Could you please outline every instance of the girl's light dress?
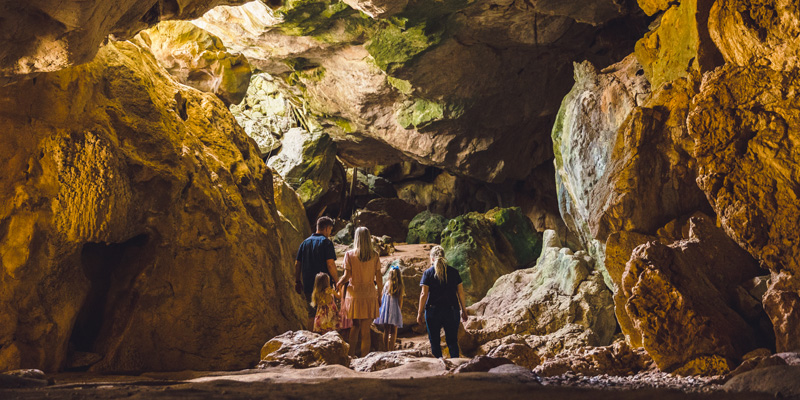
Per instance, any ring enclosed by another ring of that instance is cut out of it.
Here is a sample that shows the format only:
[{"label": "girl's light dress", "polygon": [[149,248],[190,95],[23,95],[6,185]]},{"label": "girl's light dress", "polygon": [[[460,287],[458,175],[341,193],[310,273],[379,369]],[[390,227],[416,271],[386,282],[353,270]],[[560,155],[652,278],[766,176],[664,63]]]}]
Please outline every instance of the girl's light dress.
[{"label": "girl's light dress", "polygon": [[316,312],[313,329],[314,332],[323,333],[337,329],[339,319],[338,310],[334,300],[334,293],[333,289],[329,287],[325,291],[323,298],[324,298],[324,304],[317,304]]},{"label": "girl's light dress", "polygon": [[378,319],[377,317],[373,322],[378,325],[385,325],[383,324],[393,325],[401,328],[403,324],[402,313],[398,299],[388,293],[389,284],[388,281],[384,287]]}]

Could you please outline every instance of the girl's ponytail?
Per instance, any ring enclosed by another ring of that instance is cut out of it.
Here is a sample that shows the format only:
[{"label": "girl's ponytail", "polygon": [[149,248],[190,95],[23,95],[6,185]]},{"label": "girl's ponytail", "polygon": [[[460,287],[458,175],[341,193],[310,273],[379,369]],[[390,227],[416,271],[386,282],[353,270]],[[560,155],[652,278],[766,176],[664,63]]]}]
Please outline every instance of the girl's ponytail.
[{"label": "girl's ponytail", "polygon": [[402,279],[400,268],[393,266],[390,273],[390,287],[389,294],[397,299],[404,297],[404,283]]}]

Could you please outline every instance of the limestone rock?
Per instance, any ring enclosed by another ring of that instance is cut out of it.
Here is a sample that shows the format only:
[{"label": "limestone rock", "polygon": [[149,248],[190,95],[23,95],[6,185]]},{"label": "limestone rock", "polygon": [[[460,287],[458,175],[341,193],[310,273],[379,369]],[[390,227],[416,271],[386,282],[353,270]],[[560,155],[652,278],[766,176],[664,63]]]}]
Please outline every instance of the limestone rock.
[{"label": "limestone rock", "polygon": [[[646,35],[636,43],[635,53],[638,60],[643,66],[647,78],[654,88],[658,89],[665,83],[687,76],[693,71],[706,72],[724,63],[722,57],[709,35],[708,26],[709,12],[715,0],[683,0],[678,3],[672,2],[660,18],[657,27]],[[658,3],[657,7],[663,7],[665,2],[644,0],[639,3]],[[645,11],[653,11],[649,6]]]},{"label": "limestone rock", "polygon": [[402,11],[408,3],[408,0],[344,0],[342,1],[355,9],[360,11],[375,19],[383,18],[387,18]]},{"label": "limestone rock", "polygon": [[[477,318],[471,319],[466,327],[480,344],[514,334],[538,335],[542,336],[556,332],[570,324],[576,324],[597,335],[601,344],[609,344],[616,328],[611,292],[606,288],[599,272],[592,270],[592,260],[582,251],[574,254],[568,249],[557,247],[545,247],[535,267],[515,271],[499,278],[483,299],[468,308]],[[548,231],[545,246],[557,244],[552,231]]]},{"label": "limestone rock", "polygon": [[401,240],[407,236],[407,228],[404,228],[402,222],[395,219],[385,212],[379,212],[367,210],[358,210],[352,219],[356,227],[367,227],[374,236],[382,236],[386,235],[390,237],[394,240],[398,239]]},{"label": "limestone rock", "polygon": [[468,304],[480,300],[498,277],[513,271],[517,266],[524,266],[523,261],[527,260],[531,252],[539,244],[538,233],[534,233],[529,221],[518,208],[492,210],[484,214],[474,212],[452,219],[442,234],[442,243],[449,264],[460,271]]},{"label": "limestone rock", "polygon": [[636,332],[630,335],[628,324],[621,324],[625,333],[636,338],[632,343],[636,347],[641,336],[641,343],[661,370],[687,374],[703,374],[716,375],[727,373],[731,363],[737,361],[746,353],[764,345],[758,341],[762,335],[741,313],[736,293],[738,285],[759,274],[758,265],[704,215],[698,213],[687,220],[688,235],[683,239],[667,245],[657,241],[650,241],[636,248],[626,265],[615,300],[618,309],[624,309]]},{"label": "limestone rock", "polygon": [[609,375],[625,376],[649,369],[652,363],[650,356],[641,348],[633,349],[624,341],[618,341],[609,346],[595,347],[585,347],[560,353],[554,357],[547,359],[540,365],[533,369],[535,373],[542,376],[552,376],[561,375],[567,372],[586,376]]},{"label": "limestone rock", "polygon": [[261,361],[259,367],[286,365],[298,368],[310,368],[325,365],[338,365],[349,366],[350,361],[348,356],[349,346],[343,338],[335,331],[329,332],[323,335],[307,331],[290,331],[275,337],[264,344],[261,350]]},{"label": "limestone rock", "polygon": [[415,216],[410,222],[406,241],[408,244],[427,243],[440,243],[442,233],[448,224],[448,220],[442,215],[432,213],[426,210]]},{"label": "limestone rock", "polygon": [[419,358],[428,356],[427,352],[423,352],[419,350],[396,350],[389,352],[371,352],[364,357],[356,359],[352,361],[350,367],[356,371],[363,372],[374,372],[405,365]]},{"label": "limestone rock", "polygon": [[771,69],[787,71],[800,66],[800,8],[797,3],[790,0],[770,0],[766,1],[734,0],[733,1],[715,2],[710,12],[708,27],[710,35],[727,62],[741,66],[766,63]]},{"label": "limestone rock", "polygon": [[[514,349],[514,354],[509,358],[522,365],[530,365],[535,368],[542,360],[551,358],[564,351],[574,350],[588,346],[596,347],[601,345],[598,336],[592,330],[588,330],[583,326],[575,324],[568,324],[556,331],[543,335],[513,334],[481,344],[477,349],[477,354],[503,354],[506,349]],[[471,341],[464,343],[475,347],[475,341],[480,338],[470,337]],[[461,346],[472,351],[476,348]]]},{"label": "limestone rock", "polygon": [[763,300],[764,307],[774,326],[778,351],[790,351],[800,348],[800,337],[796,333],[800,327],[800,291],[800,247],[794,245],[800,241],[800,203],[793,188],[798,185],[797,165],[798,155],[792,144],[800,139],[800,105],[796,96],[790,94],[800,86],[796,71],[781,73],[765,67],[739,67],[728,65],[706,75],[688,119],[690,133],[695,142],[695,154],[699,166],[698,184],[708,197],[725,232],[772,272],[771,284]]},{"label": "limestone rock", "polygon": [[239,104],[246,95],[252,74],[249,62],[243,55],[229,53],[219,38],[186,21],[164,21],[154,27],[142,32],[136,37],[137,43],[148,47],[161,65],[179,82],[206,92],[214,93],[227,104]]},{"label": "limestone rock", "polygon": [[138,1],[134,0],[112,1],[94,1],[90,2],[69,0],[71,1],[41,1],[34,3],[10,3],[2,5],[2,12],[5,17],[2,24],[2,31],[9,33],[2,40],[4,51],[0,61],[0,76],[7,78],[20,74],[28,74],[38,72],[51,72],[90,61],[109,34],[121,39],[130,38],[139,31],[166,19],[187,19],[197,17],[218,4],[242,4],[244,0],[194,0],[178,3],[162,0]]},{"label": "limestone rock", "polygon": [[[634,26],[640,22],[619,2],[604,0],[578,3],[547,0],[524,2],[501,0],[485,2],[409,2],[400,14],[377,21],[338,2],[317,0],[304,2],[288,2],[273,12],[263,5],[251,3],[240,8],[228,7],[205,15],[197,24],[220,37],[231,50],[243,52],[256,67],[273,75],[284,75],[299,83],[313,112],[330,116],[327,121],[339,128],[329,132],[345,149],[354,148],[343,143],[359,143],[361,152],[347,151],[346,159],[359,166],[383,165],[410,160],[488,182],[525,180],[533,169],[550,159],[548,134],[560,100],[571,84],[568,62],[576,58],[590,58],[604,64],[630,50],[635,35],[603,25],[613,18],[629,18]],[[392,12],[403,7],[405,1],[349,0],[348,4],[369,13]],[[575,21],[597,23],[597,27]]]},{"label": "limestone rock", "polygon": [[487,355],[491,357],[508,359],[515,364],[532,370],[541,363],[540,357],[532,347],[523,341],[520,343],[505,343],[493,348]]},{"label": "limestone rock", "polygon": [[[370,201],[366,204],[365,209],[372,211],[385,213],[401,223],[404,227],[408,227],[410,222],[416,215],[422,211],[419,207],[408,203],[399,198],[378,198]],[[401,240],[404,238],[396,238]]]},{"label": "limestone rock", "polygon": [[775,366],[754,370],[734,377],[723,386],[725,390],[733,392],[766,393],[770,394],[776,397],[792,398],[800,395],[800,366]]},{"label": "limestone rock", "polygon": [[287,247],[288,254],[295,254],[303,240],[310,236],[312,232],[311,225],[308,220],[301,198],[278,174],[273,174],[273,182],[274,198],[284,237]]},{"label": "limestone rock", "polygon": [[474,358],[465,363],[458,366],[452,373],[482,372],[486,372],[501,365],[512,364],[512,361],[506,358],[481,355]]},{"label": "limestone rock", "polygon": [[269,158],[278,152],[281,146],[281,139],[290,129],[300,127],[295,118],[294,113],[296,109],[286,92],[275,78],[266,73],[252,75],[244,100],[239,104],[233,104],[230,108],[237,121],[244,129],[246,133],[256,141],[261,151],[262,157]]},{"label": "limestone rock", "polygon": [[53,371],[64,367],[68,348],[102,354],[103,360],[92,367],[94,371],[120,371],[247,368],[257,361],[257,350],[263,340],[300,323],[305,311],[302,298],[293,294],[290,258],[282,252],[283,234],[274,202],[272,173],[260,159],[254,145],[217,97],[176,83],[146,50],[128,42],[109,42],[89,64],[27,80],[5,88],[0,96],[3,111],[0,122],[7,134],[0,139],[0,154],[14,154],[0,162],[6,172],[0,186],[0,225],[9,227],[0,234],[2,261],[0,281],[0,371],[27,366]]},{"label": "limestone rock", "polygon": [[328,135],[320,131],[308,132],[301,128],[291,128],[283,138],[281,151],[275,157],[269,158],[268,165],[281,175],[288,184],[297,191],[306,207],[316,204],[328,191],[333,173],[333,167],[336,162],[336,149],[335,145]]}]

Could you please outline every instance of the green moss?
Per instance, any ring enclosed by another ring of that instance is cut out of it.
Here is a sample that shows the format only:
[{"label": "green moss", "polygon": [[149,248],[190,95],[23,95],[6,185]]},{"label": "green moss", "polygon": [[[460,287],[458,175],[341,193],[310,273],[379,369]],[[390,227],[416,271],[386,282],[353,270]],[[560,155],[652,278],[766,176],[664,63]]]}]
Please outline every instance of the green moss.
[{"label": "green moss", "polygon": [[413,92],[413,87],[409,81],[392,77],[393,76],[387,76],[387,82],[399,91],[404,94],[409,95]]},{"label": "green moss", "polygon": [[520,265],[526,265],[534,262],[541,253],[542,245],[542,235],[534,230],[533,226],[529,219],[524,215],[519,207],[512,207],[510,208],[496,208],[490,211],[485,214],[488,219],[493,221],[497,229],[509,242],[513,248],[515,257]]},{"label": "green moss", "polygon": [[351,8],[346,4],[340,1],[322,0],[299,0],[287,2],[275,12],[284,20],[278,27],[282,33],[294,36],[310,36],[322,42],[333,43],[347,42],[367,39],[374,30],[375,22],[365,14]]},{"label": "green moss", "polygon": [[393,22],[377,32],[365,47],[381,69],[390,73],[409,61],[419,54],[440,42],[442,38],[443,30],[439,29],[429,31],[425,22],[405,29],[403,21],[402,25]]},{"label": "green moss", "polygon": [[356,126],[349,120],[345,118],[334,116],[326,116],[326,118],[340,128],[346,133],[353,133],[357,131]]},{"label": "green moss", "polygon": [[435,121],[444,119],[444,114],[445,108],[439,103],[423,99],[418,99],[408,104],[397,113],[396,117],[399,124],[407,129],[412,127],[417,128],[423,127]]},{"label": "green moss", "polygon": [[426,210],[416,216],[411,220],[406,241],[408,244],[429,243],[440,243],[442,233],[447,226],[448,221],[444,216],[432,213]]}]

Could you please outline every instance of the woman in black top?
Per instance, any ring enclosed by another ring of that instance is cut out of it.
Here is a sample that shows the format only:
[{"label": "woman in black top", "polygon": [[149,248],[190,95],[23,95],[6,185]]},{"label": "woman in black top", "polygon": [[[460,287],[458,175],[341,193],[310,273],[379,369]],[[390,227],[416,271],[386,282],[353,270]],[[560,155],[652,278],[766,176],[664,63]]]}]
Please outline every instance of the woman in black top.
[{"label": "woman in black top", "polygon": [[442,358],[442,353],[440,339],[440,329],[444,328],[446,341],[451,359],[459,357],[458,337],[459,317],[463,321],[467,321],[462,280],[458,271],[454,268],[447,266],[444,257],[444,249],[440,246],[435,246],[431,251],[431,261],[433,266],[424,272],[421,282],[421,293],[417,321],[421,325],[425,321],[433,355],[437,358]]}]

